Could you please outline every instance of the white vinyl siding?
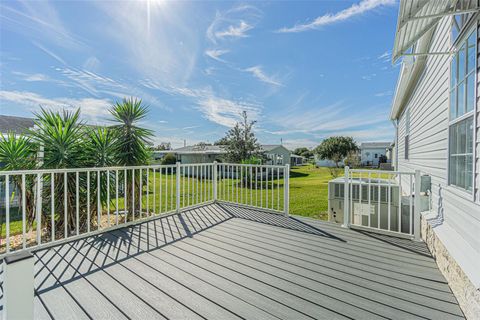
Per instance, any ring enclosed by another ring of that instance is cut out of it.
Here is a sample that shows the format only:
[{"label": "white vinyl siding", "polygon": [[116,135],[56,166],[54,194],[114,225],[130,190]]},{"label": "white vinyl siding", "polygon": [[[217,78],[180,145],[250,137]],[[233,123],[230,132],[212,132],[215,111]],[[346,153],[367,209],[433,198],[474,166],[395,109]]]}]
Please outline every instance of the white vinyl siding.
[{"label": "white vinyl siding", "polygon": [[[450,124],[449,102],[450,88],[450,65],[451,57],[447,55],[429,55],[424,70],[404,108],[409,109],[410,115],[409,153],[407,161],[405,158],[406,112],[400,117],[398,127],[398,171],[413,171],[417,169],[431,176],[432,188],[431,203],[433,211],[444,217],[445,221],[475,250],[480,252],[480,238],[477,233],[480,228],[480,205],[474,202],[473,195],[448,185],[449,132]],[[434,52],[448,52],[451,48],[450,35],[451,17],[444,17],[436,28],[429,51]],[[480,162],[478,157],[480,153],[480,124],[477,115],[475,128],[477,132],[475,160],[476,164],[476,179],[475,186],[478,200],[478,186],[480,182]]]}]

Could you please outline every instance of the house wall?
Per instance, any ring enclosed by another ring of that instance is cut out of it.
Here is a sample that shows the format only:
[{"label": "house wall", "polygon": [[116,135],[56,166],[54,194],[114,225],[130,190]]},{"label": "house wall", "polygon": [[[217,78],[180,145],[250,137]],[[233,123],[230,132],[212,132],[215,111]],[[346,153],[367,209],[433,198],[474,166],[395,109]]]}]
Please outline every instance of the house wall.
[{"label": "house wall", "polygon": [[[378,166],[380,157],[382,155],[386,156],[386,148],[363,148],[365,149],[361,149],[361,161],[362,165],[367,165],[367,163],[374,166]],[[377,158],[375,158],[375,154],[377,154]]]},{"label": "house wall", "polygon": [[275,159],[276,157],[277,156],[282,157],[283,161],[282,159],[279,163],[271,163],[271,161],[267,162],[267,164],[280,165],[290,164],[290,158],[291,152],[287,149],[284,147],[279,147],[281,146],[278,147],[273,149],[266,152],[267,157],[270,159]]},{"label": "house wall", "polygon": [[177,156],[177,160],[183,164],[204,163],[212,163],[216,160],[220,160],[222,157],[222,155],[214,154],[178,154]]},{"label": "house wall", "polygon": [[[469,277],[476,288],[480,287],[480,269],[475,269],[480,263],[480,238],[478,234],[480,227],[480,208],[478,191],[480,168],[479,160],[480,150],[480,123],[477,115],[476,165],[476,200],[473,195],[448,185],[448,151],[449,107],[450,55],[429,55],[427,60],[425,68],[413,92],[399,121],[396,151],[398,155],[398,171],[406,171],[421,170],[423,174],[431,175],[432,187],[432,211],[438,219],[434,230],[448,251]],[[429,52],[448,52],[450,48],[450,17],[444,17],[440,22],[435,31]],[[410,119],[409,160],[405,159],[405,109],[410,108]],[[405,191],[409,186],[404,182]],[[479,78],[477,69],[477,88]],[[477,113],[480,108],[477,105]]]}]

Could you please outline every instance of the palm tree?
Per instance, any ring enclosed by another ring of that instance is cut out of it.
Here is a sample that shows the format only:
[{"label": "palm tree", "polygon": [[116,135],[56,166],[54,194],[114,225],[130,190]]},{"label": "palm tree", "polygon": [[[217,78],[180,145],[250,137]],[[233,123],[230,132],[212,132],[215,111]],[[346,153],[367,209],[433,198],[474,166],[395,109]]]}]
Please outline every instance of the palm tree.
[{"label": "palm tree", "polygon": [[[148,163],[151,157],[147,145],[153,134],[151,130],[144,128],[138,126],[139,122],[146,117],[148,111],[148,107],[143,105],[140,99],[133,98],[125,99],[120,103],[117,102],[110,111],[114,119],[115,124],[111,127],[115,134],[115,141],[113,145],[113,153],[117,164],[127,166],[144,165]],[[141,193],[139,189],[140,179],[139,174],[135,174],[134,187],[128,182],[126,191],[127,199],[131,199],[135,192],[135,199],[141,199]],[[139,204],[139,200],[134,208],[131,202],[125,204],[129,212],[134,214]],[[127,180],[131,182],[133,178],[132,171],[127,171]]]}]

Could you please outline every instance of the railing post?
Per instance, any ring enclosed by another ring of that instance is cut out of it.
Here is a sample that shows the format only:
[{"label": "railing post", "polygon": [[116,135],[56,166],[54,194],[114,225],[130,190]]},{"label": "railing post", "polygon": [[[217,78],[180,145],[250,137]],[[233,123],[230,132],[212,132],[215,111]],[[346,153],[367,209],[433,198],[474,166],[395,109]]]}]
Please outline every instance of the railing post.
[{"label": "railing post", "polygon": [[421,186],[421,175],[420,170],[415,170],[415,174],[414,195],[414,240],[419,241],[420,241],[421,219],[421,201],[420,196]]},{"label": "railing post", "polygon": [[284,216],[287,217],[289,216],[289,183],[290,165],[288,164],[286,164],[284,168],[285,172],[284,170]]},{"label": "railing post", "polygon": [[344,171],[345,169],[344,177],[345,181],[344,182],[344,211],[343,218],[344,222],[342,226],[342,227],[349,228],[350,209],[349,206],[349,166],[345,166]]},{"label": "railing post", "polygon": [[176,212],[179,213],[180,211],[180,167],[180,162],[176,162]]},{"label": "railing post", "polygon": [[213,182],[212,180],[213,186],[213,199],[215,203],[217,201],[218,193],[218,174],[218,170],[217,161],[214,161],[213,164]]},{"label": "railing post", "polygon": [[28,320],[33,319],[34,311],[34,259],[31,253],[27,251],[4,258],[3,265],[3,319],[24,319]]}]

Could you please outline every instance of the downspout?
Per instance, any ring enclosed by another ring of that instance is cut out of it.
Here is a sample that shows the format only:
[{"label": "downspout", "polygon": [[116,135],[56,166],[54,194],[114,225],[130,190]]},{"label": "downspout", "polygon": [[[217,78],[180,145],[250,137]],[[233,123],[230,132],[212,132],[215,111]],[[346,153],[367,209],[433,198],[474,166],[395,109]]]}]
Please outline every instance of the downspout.
[{"label": "downspout", "polygon": [[395,129],[395,143],[394,147],[395,153],[395,163],[394,170],[398,171],[398,134],[398,119],[391,120],[391,121]]}]

